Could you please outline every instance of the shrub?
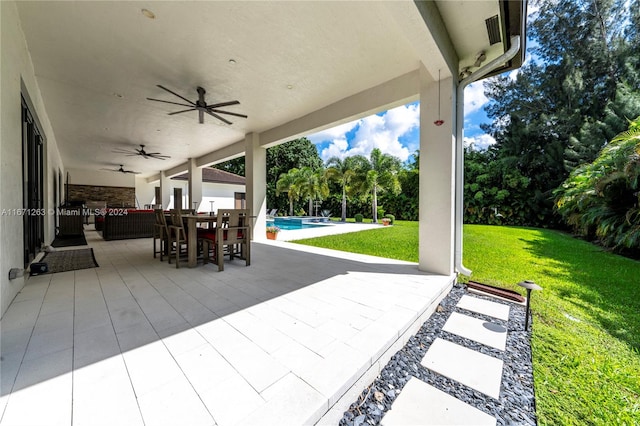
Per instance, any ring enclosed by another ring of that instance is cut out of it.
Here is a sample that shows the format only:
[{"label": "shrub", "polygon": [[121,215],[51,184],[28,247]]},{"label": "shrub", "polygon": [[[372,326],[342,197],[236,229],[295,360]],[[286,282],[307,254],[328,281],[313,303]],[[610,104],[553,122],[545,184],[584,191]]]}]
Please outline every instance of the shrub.
[{"label": "shrub", "polygon": [[355,214],[354,217],[355,218],[355,222],[363,222],[363,215],[361,214]]},{"label": "shrub", "polygon": [[395,216],[392,214],[387,214],[383,217],[386,218],[390,219],[390,224],[393,225],[395,221]]},{"label": "shrub", "polygon": [[601,244],[620,252],[640,252],[640,205],[640,116],[634,121],[630,123],[629,130],[618,135],[601,150],[597,158],[591,163],[585,164],[575,169],[570,176],[554,193],[557,197],[556,208],[569,225],[573,226],[575,231],[589,239],[597,238]]}]

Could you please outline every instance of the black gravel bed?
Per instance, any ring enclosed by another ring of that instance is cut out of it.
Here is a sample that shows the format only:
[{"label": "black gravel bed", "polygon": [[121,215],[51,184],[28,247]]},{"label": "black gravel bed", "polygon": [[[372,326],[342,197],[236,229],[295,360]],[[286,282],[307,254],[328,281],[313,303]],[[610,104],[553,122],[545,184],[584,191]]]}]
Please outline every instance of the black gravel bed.
[{"label": "black gravel bed", "polygon": [[[390,360],[373,383],[364,389],[339,422],[339,426],[355,426],[378,425],[386,412],[391,409],[392,404],[410,378],[415,377],[479,409],[495,417],[498,425],[536,425],[532,364],[531,359],[530,333],[524,331],[525,307],[514,303],[509,303],[511,308],[508,322],[455,307],[457,303],[466,292],[466,286],[456,284],[451,291],[441,302],[437,310]],[[495,399],[423,367],[420,363],[432,342],[438,337],[503,360],[503,373],[499,400]],[[453,311],[505,326],[508,330],[506,348],[504,352],[441,330],[444,324]],[[472,293],[473,297],[495,301],[495,298]]]}]

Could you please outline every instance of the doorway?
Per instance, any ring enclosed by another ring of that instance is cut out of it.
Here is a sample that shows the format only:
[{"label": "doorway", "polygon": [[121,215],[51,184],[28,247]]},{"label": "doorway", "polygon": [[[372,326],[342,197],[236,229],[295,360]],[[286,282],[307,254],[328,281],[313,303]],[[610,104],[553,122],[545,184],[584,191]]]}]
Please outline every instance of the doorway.
[{"label": "doorway", "polygon": [[245,209],[246,207],[246,193],[235,192],[234,195],[234,208],[237,209]]},{"label": "doorway", "polygon": [[44,204],[44,180],[43,176],[44,160],[43,156],[44,140],[24,97],[22,97],[22,157],[23,165],[22,169],[23,179],[23,222],[24,254],[24,261],[25,267],[33,260],[39,251],[44,241],[44,219],[45,215]]}]

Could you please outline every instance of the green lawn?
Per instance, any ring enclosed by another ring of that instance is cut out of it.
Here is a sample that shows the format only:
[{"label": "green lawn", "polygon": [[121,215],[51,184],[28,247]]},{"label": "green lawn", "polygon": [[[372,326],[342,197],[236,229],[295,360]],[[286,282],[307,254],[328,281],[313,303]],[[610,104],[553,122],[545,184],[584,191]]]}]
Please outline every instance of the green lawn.
[{"label": "green lawn", "polygon": [[[473,271],[472,279],[522,291],[515,283],[525,279],[533,280],[545,289],[532,297],[532,309],[534,316],[532,341],[538,424],[558,425],[585,424],[612,425],[640,425],[640,262],[605,252],[598,247],[560,232],[530,228],[466,225],[464,229],[464,264]],[[306,244],[417,262],[417,223],[397,221],[395,226],[362,232],[297,241]]]}]

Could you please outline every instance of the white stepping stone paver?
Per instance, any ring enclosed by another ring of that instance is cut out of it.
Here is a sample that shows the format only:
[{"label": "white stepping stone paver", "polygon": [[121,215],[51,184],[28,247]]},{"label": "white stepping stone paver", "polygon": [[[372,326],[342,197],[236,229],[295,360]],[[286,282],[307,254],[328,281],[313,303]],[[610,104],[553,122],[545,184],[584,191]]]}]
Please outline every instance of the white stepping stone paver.
[{"label": "white stepping stone paver", "polygon": [[393,404],[391,410],[381,419],[381,426],[428,425],[492,425],[496,425],[496,419],[492,416],[442,391],[415,378],[411,378],[405,385],[402,391]]},{"label": "white stepping stone paver", "polygon": [[506,347],[507,329],[503,326],[490,322],[475,318],[455,312],[452,312],[450,316],[442,328],[443,330],[497,349],[504,351]]},{"label": "white stepping stone paver", "polygon": [[463,295],[457,304],[457,307],[481,314],[490,316],[507,321],[509,318],[509,306],[504,304],[482,299],[467,295]]},{"label": "white stepping stone paver", "polygon": [[503,361],[445,340],[437,338],[431,345],[421,362],[423,366],[437,373],[459,382],[491,397],[498,399],[499,397],[503,365]]}]

